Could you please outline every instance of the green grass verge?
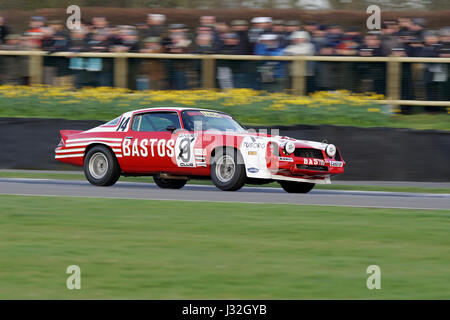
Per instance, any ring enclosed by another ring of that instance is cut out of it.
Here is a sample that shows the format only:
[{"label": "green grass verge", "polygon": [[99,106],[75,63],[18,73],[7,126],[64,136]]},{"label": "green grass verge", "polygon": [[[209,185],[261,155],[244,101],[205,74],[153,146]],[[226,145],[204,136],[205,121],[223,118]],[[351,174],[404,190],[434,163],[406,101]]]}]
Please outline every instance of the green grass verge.
[{"label": "green grass verge", "polygon": [[[431,211],[284,205],[223,203],[179,202],[136,200],[6,196],[0,197],[0,249],[0,299],[352,299],[450,299],[449,248],[450,211]],[[77,264],[81,269],[81,290],[66,290],[66,267]],[[379,265],[381,269],[381,290],[367,290],[366,285],[366,268],[370,265]]]},{"label": "green grass verge", "polygon": [[215,109],[232,114],[237,120],[249,126],[268,126],[306,124],[313,125],[325,124],[343,126],[370,127],[394,127],[422,129],[450,130],[450,115],[446,113],[436,114],[420,114],[405,116],[393,115],[387,106],[383,106],[372,100],[364,100],[357,95],[325,93],[318,93],[309,97],[294,96],[285,94],[269,94],[248,90],[238,90],[221,94],[216,92],[200,91],[167,92],[147,93],[140,92],[132,94],[112,89],[87,89],[79,92],[65,91],[61,89],[50,88],[0,87],[0,117],[21,117],[60,118],[76,120],[99,120],[108,121],[129,110],[154,107],[184,106]]},{"label": "green grass verge", "polygon": [[[332,184],[330,185],[316,185],[315,189],[330,190],[348,190],[371,191],[402,192],[425,193],[435,193],[450,194],[450,188],[420,187],[386,186],[362,185],[342,185]],[[0,178],[18,178],[41,179],[73,180],[87,180],[82,173],[76,174],[59,173],[55,172],[56,173],[26,172],[0,172]],[[132,182],[153,183],[153,177],[121,177],[119,181]],[[196,185],[212,185],[211,180],[190,180],[187,184]],[[271,187],[280,188],[279,184],[277,182],[264,185],[259,185],[256,187]]]}]

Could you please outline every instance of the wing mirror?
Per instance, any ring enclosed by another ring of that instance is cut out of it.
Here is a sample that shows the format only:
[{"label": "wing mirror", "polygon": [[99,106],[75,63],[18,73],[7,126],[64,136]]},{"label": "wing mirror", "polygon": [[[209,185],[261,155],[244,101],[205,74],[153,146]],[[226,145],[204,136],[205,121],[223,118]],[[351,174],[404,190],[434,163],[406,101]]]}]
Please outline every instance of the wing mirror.
[{"label": "wing mirror", "polygon": [[178,128],[174,127],[176,126],[170,125],[166,127],[166,130],[172,133]]}]

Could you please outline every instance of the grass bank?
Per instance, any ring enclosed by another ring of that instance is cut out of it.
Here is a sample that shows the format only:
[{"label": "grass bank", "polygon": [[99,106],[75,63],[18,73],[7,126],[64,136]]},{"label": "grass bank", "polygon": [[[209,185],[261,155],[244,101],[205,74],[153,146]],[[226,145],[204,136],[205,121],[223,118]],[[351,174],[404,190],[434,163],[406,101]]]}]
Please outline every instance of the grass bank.
[{"label": "grass bank", "polygon": [[[450,299],[449,247],[450,211],[432,211],[327,207],[284,205],[151,201],[45,197],[0,196],[0,249],[0,299],[250,299]],[[81,290],[66,290],[66,267],[77,264],[81,269]],[[381,290],[367,290],[366,285],[368,265],[378,265],[381,269]]]},{"label": "grass bank", "polygon": [[183,106],[215,109],[229,113],[242,123],[248,125],[285,125],[306,124],[315,125],[324,124],[344,126],[371,127],[398,127],[420,129],[450,130],[450,114],[422,114],[403,116],[396,114],[386,106],[379,105],[375,100],[383,98],[375,94],[353,94],[347,91],[325,92],[318,92],[308,96],[296,96],[285,93],[268,93],[246,89],[237,89],[225,92],[206,90],[168,91],[146,91],[132,92],[126,89],[112,88],[88,88],[76,91],[55,87],[0,86],[0,117],[22,117],[61,118],[77,120],[109,120],[126,111],[137,109],[154,107]]}]

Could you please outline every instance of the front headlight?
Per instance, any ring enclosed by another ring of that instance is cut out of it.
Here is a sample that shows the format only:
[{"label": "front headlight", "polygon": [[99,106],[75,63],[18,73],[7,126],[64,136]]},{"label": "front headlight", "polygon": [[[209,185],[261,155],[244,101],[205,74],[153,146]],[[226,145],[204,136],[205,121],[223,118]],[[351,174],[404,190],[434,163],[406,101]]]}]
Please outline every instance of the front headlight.
[{"label": "front headlight", "polygon": [[334,157],[336,154],[336,148],[333,144],[329,144],[326,148],[326,150],[325,150],[327,154],[330,158],[334,158]]},{"label": "front headlight", "polygon": [[284,146],[284,151],[287,155],[292,154],[295,150],[295,143],[291,141],[287,142]]}]

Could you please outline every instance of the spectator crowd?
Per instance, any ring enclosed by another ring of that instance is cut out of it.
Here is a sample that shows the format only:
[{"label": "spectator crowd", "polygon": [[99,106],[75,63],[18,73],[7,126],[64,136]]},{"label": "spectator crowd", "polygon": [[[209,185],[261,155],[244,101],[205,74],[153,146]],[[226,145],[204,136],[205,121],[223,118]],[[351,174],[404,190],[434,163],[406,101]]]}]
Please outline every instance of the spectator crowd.
[{"label": "spectator crowd", "polygon": [[[166,16],[159,14],[149,14],[146,23],[112,26],[105,17],[95,17],[89,22],[83,22],[81,28],[68,31],[63,21],[47,21],[44,17],[36,16],[31,18],[28,29],[24,34],[13,34],[9,29],[5,20],[0,16],[0,50],[43,50],[50,53],[61,52],[71,52],[71,57],[44,57],[44,83],[58,85],[73,84],[77,87],[86,86],[112,86],[114,62],[109,58],[83,58],[76,55],[81,52],[109,52],[248,55],[279,56],[317,55],[322,56],[355,56],[450,57],[450,26],[437,30],[428,30],[424,19],[403,17],[396,20],[383,22],[381,30],[366,32],[357,27],[344,27],[335,24],[325,25],[310,21],[305,22],[276,20],[269,17],[255,17],[249,22],[245,20],[234,20],[230,23],[220,22],[213,16],[201,16],[197,28],[191,29],[181,23],[166,24]],[[357,91],[372,91],[385,94],[386,63],[328,62],[307,62],[307,91],[346,89]],[[158,59],[129,59],[129,86],[133,89],[183,89],[198,86],[201,80],[201,65],[199,60]],[[277,91],[289,88],[291,71],[288,61],[257,61],[217,60],[217,85],[223,89],[247,87],[272,91]],[[449,100],[449,64],[414,64],[404,63],[402,72],[402,99],[414,99],[421,95],[428,100]],[[26,57],[0,56],[0,83],[23,83],[27,76]],[[425,88],[422,93],[419,87]]]}]

